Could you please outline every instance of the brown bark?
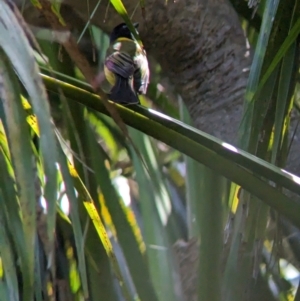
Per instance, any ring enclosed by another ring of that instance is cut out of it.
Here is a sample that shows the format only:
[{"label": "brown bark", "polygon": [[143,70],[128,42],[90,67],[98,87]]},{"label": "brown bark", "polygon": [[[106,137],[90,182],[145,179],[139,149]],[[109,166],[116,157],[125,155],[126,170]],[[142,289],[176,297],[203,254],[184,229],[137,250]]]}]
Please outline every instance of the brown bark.
[{"label": "brown bark", "polygon": [[[144,20],[139,6],[134,15],[134,21],[140,22],[140,34],[146,49],[161,65],[163,70],[185,102],[197,128],[223,139],[228,142],[236,142],[236,135],[241,114],[242,98],[247,80],[247,70],[251,61],[247,56],[246,41],[236,13],[227,0],[177,0],[173,1],[157,0],[147,0],[145,8],[146,15]],[[108,32],[121,20],[111,5],[108,8],[108,1],[102,1],[91,22]],[[65,3],[73,7],[84,20],[88,20],[98,0],[83,1],[65,0]],[[30,9],[24,12],[26,17],[33,23],[41,25],[41,18],[33,17],[34,11]],[[125,0],[123,2],[130,16],[139,2]],[[64,9],[64,17],[72,23],[73,14],[69,9]]]},{"label": "brown bark", "polygon": [[[145,9],[146,16],[144,20],[139,6],[134,14],[133,21],[140,21],[140,34],[148,54],[152,55],[161,65],[164,73],[182,97],[187,106],[196,127],[229,143],[235,144],[237,140],[237,133],[242,114],[243,94],[246,86],[250,61],[245,38],[235,11],[227,0],[147,0]],[[68,6],[62,6],[62,13],[66,21],[74,27],[85,24],[99,0],[80,1],[64,0]],[[93,24],[108,32],[122,20],[108,1],[101,2],[92,20]],[[298,150],[300,143],[299,134],[297,134],[293,143],[287,167],[292,172],[299,174]],[[32,25],[47,26],[37,10],[32,8],[28,0],[27,7],[24,12],[26,18]],[[135,9],[139,1],[124,0],[123,2],[130,16]],[[292,121],[292,129],[295,128],[296,120]],[[70,6],[77,12],[75,16]],[[21,4],[22,0],[13,0]],[[79,15],[84,22],[79,22]]]},{"label": "brown bark", "polygon": [[[246,86],[250,61],[245,38],[236,13],[227,0],[147,0],[145,8],[146,16],[144,20],[140,7],[135,11],[133,20],[140,22],[139,31],[147,52],[151,55],[161,64],[163,71],[185,102],[197,128],[202,130],[230,143],[236,143],[238,127],[241,119],[242,112],[243,94]],[[73,31],[83,26],[91,14],[98,0],[81,1],[63,0],[68,6],[62,6],[62,13],[67,23],[71,25]],[[108,32],[122,20],[108,1],[102,1],[91,22]],[[28,0],[24,13],[27,20],[33,25],[46,26],[47,24],[38,10],[32,8]],[[288,163],[288,170],[298,174],[299,169],[298,150],[300,140],[296,134]],[[123,0],[129,15],[136,9],[138,1]],[[295,119],[291,128],[295,128]],[[21,4],[21,0],[13,0]]]},{"label": "brown bark", "polygon": [[[248,75],[245,71],[249,67],[250,61],[247,56],[246,41],[236,13],[227,0],[178,0],[174,1],[156,0],[147,0],[145,9],[146,17],[144,21],[139,8],[133,18],[141,23],[140,30],[141,37],[147,50],[158,61],[185,102],[197,128],[230,142],[235,142],[238,125],[240,120],[242,99]],[[105,18],[105,7],[106,3],[102,3],[104,7],[100,7],[93,21],[102,28],[108,30],[117,23],[114,8],[110,7]],[[124,3],[130,15],[137,3],[125,0]],[[78,12],[86,11],[85,1],[76,1],[81,6],[75,7]],[[71,4],[72,0],[66,0]]]}]

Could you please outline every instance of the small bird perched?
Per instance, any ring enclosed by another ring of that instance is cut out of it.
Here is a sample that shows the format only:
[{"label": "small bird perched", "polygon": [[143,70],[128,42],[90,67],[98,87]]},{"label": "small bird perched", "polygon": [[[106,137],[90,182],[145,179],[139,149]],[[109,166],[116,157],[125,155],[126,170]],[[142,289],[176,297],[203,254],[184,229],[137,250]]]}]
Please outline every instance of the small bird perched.
[{"label": "small bird perched", "polygon": [[[115,102],[125,104],[134,104],[139,103],[138,94],[144,94],[146,93],[149,80],[149,68],[145,50],[142,48],[134,37],[125,23],[121,23],[113,29],[110,35],[110,47],[108,48],[104,65],[104,72],[99,73],[92,83],[92,85],[95,91],[100,86],[104,92],[108,94],[109,99]],[[138,28],[138,23],[134,23],[135,28]]]}]

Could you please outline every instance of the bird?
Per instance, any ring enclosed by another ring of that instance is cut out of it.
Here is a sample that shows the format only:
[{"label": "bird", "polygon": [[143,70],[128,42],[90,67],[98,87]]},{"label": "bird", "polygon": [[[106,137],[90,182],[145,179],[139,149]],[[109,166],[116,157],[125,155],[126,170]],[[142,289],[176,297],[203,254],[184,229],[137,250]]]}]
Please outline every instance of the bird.
[{"label": "bird", "polygon": [[[99,73],[93,81],[92,85],[95,91],[100,86],[105,93],[107,94],[109,99],[117,103],[124,104],[140,104],[138,94],[146,94],[150,75],[146,52],[142,46],[138,42],[133,35],[128,27],[125,23],[121,23],[113,29],[110,35],[110,45],[106,53],[106,58],[104,64],[104,72]],[[139,25],[138,23],[134,23],[134,27],[137,29]]]}]

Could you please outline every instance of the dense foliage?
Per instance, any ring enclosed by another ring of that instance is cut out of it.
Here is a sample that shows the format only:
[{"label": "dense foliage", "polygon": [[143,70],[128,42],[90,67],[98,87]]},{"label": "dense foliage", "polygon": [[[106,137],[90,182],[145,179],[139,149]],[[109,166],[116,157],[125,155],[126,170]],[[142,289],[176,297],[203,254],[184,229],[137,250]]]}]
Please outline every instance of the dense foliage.
[{"label": "dense foliage", "polygon": [[[52,28],[36,30],[36,40],[17,7],[12,2],[2,0],[0,4],[0,196],[0,300],[63,300],[139,300],[143,301],[206,300],[216,301],[253,300],[300,300],[299,277],[300,178],[284,170],[297,126],[299,99],[298,87],[300,14],[299,1],[281,0],[249,1],[254,19],[243,1],[232,1],[251,46],[253,57],[245,95],[244,110],[236,147],[196,129],[180,96],[168,89],[159,64],[150,58],[151,82],[146,96],[140,96],[142,105],[123,106],[112,104],[103,92],[94,93],[89,85],[98,66],[102,67],[109,41],[106,34],[89,22],[77,36],[64,37],[62,31],[66,27],[58,2],[32,1],[34,8],[44,14]],[[122,2],[110,0],[114,8],[133,29]],[[82,52],[80,39],[89,39],[94,46]],[[50,41],[52,33],[60,44]]]}]

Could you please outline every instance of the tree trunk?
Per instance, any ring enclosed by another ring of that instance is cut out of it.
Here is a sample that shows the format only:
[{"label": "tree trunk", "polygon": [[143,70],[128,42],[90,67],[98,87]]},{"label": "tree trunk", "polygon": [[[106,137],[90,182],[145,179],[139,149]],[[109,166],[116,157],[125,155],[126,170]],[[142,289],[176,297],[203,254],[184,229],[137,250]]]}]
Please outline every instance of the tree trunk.
[{"label": "tree trunk", "polygon": [[[133,20],[141,23],[139,29],[146,51],[160,63],[163,70],[185,102],[197,128],[231,143],[236,143],[238,125],[241,118],[243,95],[247,80],[248,70],[250,64],[249,53],[246,48],[246,40],[236,13],[227,0],[178,0],[174,1],[156,0],[146,0],[145,5],[145,19],[142,15],[142,11],[139,6],[134,14]],[[108,32],[122,20],[108,2],[102,1],[91,22]],[[88,20],[98,0],[83,1],[65,0],[64,2],[72,7],[83,20]],[[36,11],[29,8],[25,12],[25,16],[33,24],[41,24],[41,18],[37,18]],[[63,14],[67,21],[74,26],[74,13],[64,6]],[[130,16],[139,2],[124,0],[123,2]]]},{"label": "tree trunk", "polygon": [[[140,21],[140,34],[146,49],[161,65],[163,70],[184,100],[197,128],[223,139],[228,142],[235,143],[238,125],[241,118],[243,95],[247,80],[248,70],[250,64],[249,53],[246,48],[246,40],[236,13],[229,2],[225,0],[178,0],[174,1],[156,0],[147,0],[145,8],[145,19],[143,19],[141,10],[139,7],[134,15],[134,20]],[[105,14],[107,3],[103,2],[100,6],[93,20],[95,24],[108,31],[117,23],[114,8],[110,7],[106,19]],[[124,4],[130,16],[138,3],[132,1],[125,0]],[[77,1],[76,6],[72,6],[79,12],[86,12],[85,1]],[[90,1],[90,12],[93,6],[98,1]],[[67,0],[66,3],[72,4],[74,0]],[[87,19],[87,14],[82,16]]]}]

